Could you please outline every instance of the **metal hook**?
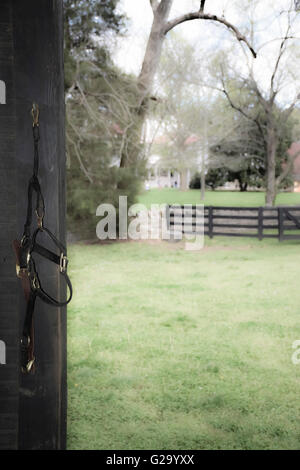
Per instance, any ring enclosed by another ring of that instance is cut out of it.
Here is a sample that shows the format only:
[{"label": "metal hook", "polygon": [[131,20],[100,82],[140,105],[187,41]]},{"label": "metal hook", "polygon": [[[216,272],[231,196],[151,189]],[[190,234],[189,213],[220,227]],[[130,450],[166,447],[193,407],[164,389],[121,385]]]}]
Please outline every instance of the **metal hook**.
[{"label": "metal hook", "polygon": [[38,126],[39,126],[39,106],[35,103],[33,103],[31,112],[33,120],[33,127]]}]

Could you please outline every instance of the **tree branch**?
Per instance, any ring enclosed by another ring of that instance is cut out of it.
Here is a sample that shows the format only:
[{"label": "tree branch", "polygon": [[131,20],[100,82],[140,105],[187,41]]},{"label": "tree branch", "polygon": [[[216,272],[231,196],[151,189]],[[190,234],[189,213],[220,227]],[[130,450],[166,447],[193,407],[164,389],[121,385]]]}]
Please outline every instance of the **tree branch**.
[{"label": "tree branch", "polygon": [[157,8],[159,4],[158,0],[149,0],[150,2],[150,3],[153,13],[155,13]]},{"label": "tree branch", "polygon": [[300,93],[299,93],[290,106],[283,111],[285,119],[287,119],[290,115],[295,107],[297,103],[300,99]]},{"label": "tree branch", "polygon": [[233,102],[229,94],[225,88],[224,83],[223,84],[223,90],[222,90],[226,97],[231,107],[240,113],[247,119],[255,123],[258,128],[263,140],[265,144],[265,136],[261,125],[258,119],[251,116],[247,113],[240,107],[234,103]]},{"label": "tree branch", "polygon": [[293,39],[293,35],[291,33],[292,26],[293,20],[291,20],[290,13],[291,15],[291,11],[290,9],[287,13],[288,17],[288,22],[286,31],[285,35],[282,39],[280,45],[277,59],[274,68],[271,79],[270,90],[270,94],[271,100],[273,100],[274,101],[278,91],[274,89],[274,85],[276,76],[279,69],[279,67],[282,57],[286,51],[286,44],[289,39]]},{"label": "tree branch", "polygon": [[276,92],[274,89],[274,82],[279,66],[281,59],[285,51],[284,46],[288,38],[287,34],[283,40],[282,40],[280,45],[279,52],[275,65],[271,78],[271,84],[270,88],[271,92],[271,99],[276,97]]},{"label": "tree branch", "polygon": [[277,189],[281,183],[288,175],[296,158],[300,155],[300,151],[299,151],[292,155],[288,152],[286,152],[288,156],[288,161],[285,168],[281,174],[276,178],[276,183]]},{"label": "tree branch", "polygon": [[73,146],[75,151],[75,153],[79,162],[80,167],[83,172],[87,178],[90,182],[91,183],[93,183],[93,181],[85,167],[81,158],[80,152],[78,148],[78,146],[75,141],[72,140],[68,132],[66,134],[67,141],[68,139]]},{"label": "tree branch", "polygon": [[299,37],[298,37],[294,35],[290,35],[292,36],[280,37],[274,38],[260,45],[257,49],[257,53],[266,46],[274,42],[278,41],[282,41],[284,39],[298,39],[299,41]]},{"label": "tree branch", "polygon": [[231,107],[235,110],[239,112],[245,117],[249,120],[255,122],[254,118],[253,118],[246,113],[242,108],[233,103],[233,102],[229,94],[225,88],[225,86],[222,91],[225,95]]},{"label": "tree branch", "polygon": [[[163,31],[165,35],[176,26],[187,21],[199,19],[208,20],[221,23],[221,24],[225,25],[228,29],[232,31],[238,40],[245,43],[251,52],[254,58],[256,58],[256,53],[244,35],[242,35],[238,29],[233,25],[226,20],[225,18],[210,14],[206,14],[202,12],[200,6],[200,11],[196,12],[192,12],[178,17],[172,20],[167,22]],[[204,6],[205,2],[201,2]]]},{"label": "tree branch", "polygon": [[205,2],[207,0],[201,0],[200,10],[199,11],[203,13],[204,12]]}]

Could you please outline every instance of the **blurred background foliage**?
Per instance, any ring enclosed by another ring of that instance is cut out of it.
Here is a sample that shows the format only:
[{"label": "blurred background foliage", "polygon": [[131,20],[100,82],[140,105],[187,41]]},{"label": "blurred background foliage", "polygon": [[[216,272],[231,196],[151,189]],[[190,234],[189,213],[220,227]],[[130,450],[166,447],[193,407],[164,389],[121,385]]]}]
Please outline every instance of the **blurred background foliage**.
[{"label": "blurred background foliage", "polygon": [[86,2],[79,0],[65,0],[65,85],[66,119],[67,179],[67,199],[68,229],[75,238],[95,238],[96,217],[95,213],[98,204],[110,202],[117,207],[119,194],[127,195],[129,204],[133,203],[139,190],[145,167],[142,144],[137,139],[136,144],[139,148],[138,157],[131,167],[120,169],[120,159],[128,144],[127,131],[135,125],[135,110],[137,98],[136,77],[124,73],[113,64],[110,55],[111,47],[117,36],[124,33],[126,18],[117,13],[117,0],[108,1],[96,0]]},{"label": "blurred background foliage", "polygon": [[[154,81],[151,94],[144,96],[141,92],[140,76],[126,73],[115,64],[112,57],[119,38],[126,37],[132,26],[128,18],[119,12],[119,0],[64,0],[65,14],[65,75],[68,230],[76,238],[90,239],[96,237],[96,209],[100,203],[113,203],[117,209],[119,195],[128,195],[128,206],[135,202],[144,185],[144,181],[151,172],[150,155],[158,155],[160,167],[165,170],[177,171],[180,175],[180,189],[202,188],[214,189],[228,182],[237,182],[240,190],[267,189],[269,203],[273,204],[278,190],[292,188],[292,157],[287,152],[293,142],[299,140],[300,112],[296,104],[274,99],[280,91],[280,84],[298,83],[293,73],[281,60],[281,55],[295,53],[291,45],[286,44],[288,36],[283,40],[272,76],[279,74],[278,84],[271,80],[271,95],[262,94],[252,72],[241,73],[234,59],[233,39],[229,48],[208,54],[205,42],[194,47],[181,33],[171,30],[166,37],[158,67],[153,71]],[[275,165],[268,164],[272,156],[270,150],[271,146],[276,149]],[[269,188],[267,182],[269,173],[275,173]],[[273,134],[273,141],[269,140],[270,128]],[[206,199],[203,189],[201,199]]]}]

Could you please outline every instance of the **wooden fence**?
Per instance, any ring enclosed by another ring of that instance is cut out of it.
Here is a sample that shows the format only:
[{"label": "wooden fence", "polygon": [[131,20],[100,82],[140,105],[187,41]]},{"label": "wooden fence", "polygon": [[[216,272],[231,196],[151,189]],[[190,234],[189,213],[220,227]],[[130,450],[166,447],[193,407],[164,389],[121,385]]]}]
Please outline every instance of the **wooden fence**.
[{"label": "wooden fence", "polygon": [[193,205],[187,205],[181,206],[167,206],[166,210],[167,224],[170,231],[190,234],[202,231],[201,224],[197,226],[196,219],[197,214],[203,214],[204,218],[204,234],[212,238],[215,236],[225,236],[254,237],[260,240],[264,238],[278,238],[280,241],[285,240],[300,240],[300,206],[258,207],[241,207],[209,206]]}]

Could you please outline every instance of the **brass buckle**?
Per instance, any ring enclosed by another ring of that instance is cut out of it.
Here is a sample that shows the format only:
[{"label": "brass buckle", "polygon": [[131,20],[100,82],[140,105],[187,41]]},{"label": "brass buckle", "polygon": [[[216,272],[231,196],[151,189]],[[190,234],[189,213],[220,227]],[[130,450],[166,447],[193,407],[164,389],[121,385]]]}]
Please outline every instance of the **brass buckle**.
[{"label": "brass buckle", "polygon": [[33,127],[38,126],[39,126],[39,106],[35,103],[33,103],[31,113],[33,120]]},{"label": "brass buckle", "polygon": [[20,275],[23,274],[24,271],[28,271],[24,269],[22,269],[21,270],[20,265],[16,264],[16,274],[18,278],[19,278],[23,277]]},{"label": "brass buckle", "polygon": [[31,370],[35,361],[35,358],[34,358],[28,362],[26,366],[26,370],[28,374]]},{"label": "brass buckle", "polygon": [[21,369],[23,374],[30,373],[33,367],[35,360],[35,358],[33,358],[33,359],[29,361],[26,365],[26,367],[22,366]]},{"label": "brass buckle", "polygon": [[[23,338],[21,339],[21,343],[22,347],[26,350],[23,352],[28,353],[31,341],[30,336],[23,336]],[[30,373],[30,372],[32,369],[35,361],[35,357],[34,357],[26,363],[26,365],[21,368],[23,373]]]},{"label": "brass buckle", "polygon": [[21,246],[23,246],[27,237],[28,236],[24,235],[23,236],[20,243],[21,243]]},{"label": "brass buckle", "polygon": [[68,258],[62,253],[61,252],[60,259],[60,271],[61,273],[65,273],[67,268],[68,260]]},{"label": "brass buckle", "polygon": [[[16,264],[16,274],[18,278],[22,278],[23,273],[28,275],[28,268],[21,268],[19,264]],[[27,255],[27,259],[26,261],[28,266],[30,259],[31,255],[29,251]]]},{"label": "brass buckle", "polygon": [[42,230],[43,230],[43,220],[44,214],[41,216],[39,215],[37,210],[35,210],[36,215],[37,219],[37,224],[39,229]]},{"label": "brass buckle", "polygon": [[16,264],[16,274],[18,278],[22,278],[23,273],[28,275],[28,269],[26,268],[21,268],[20,265]]},{"label": "brass buckle", "polygon": [[36,290],[40,288],[40,284],[38,278],[36,274],[34,274],[34,277],[32,279],[32,286],[34,290]]}]

